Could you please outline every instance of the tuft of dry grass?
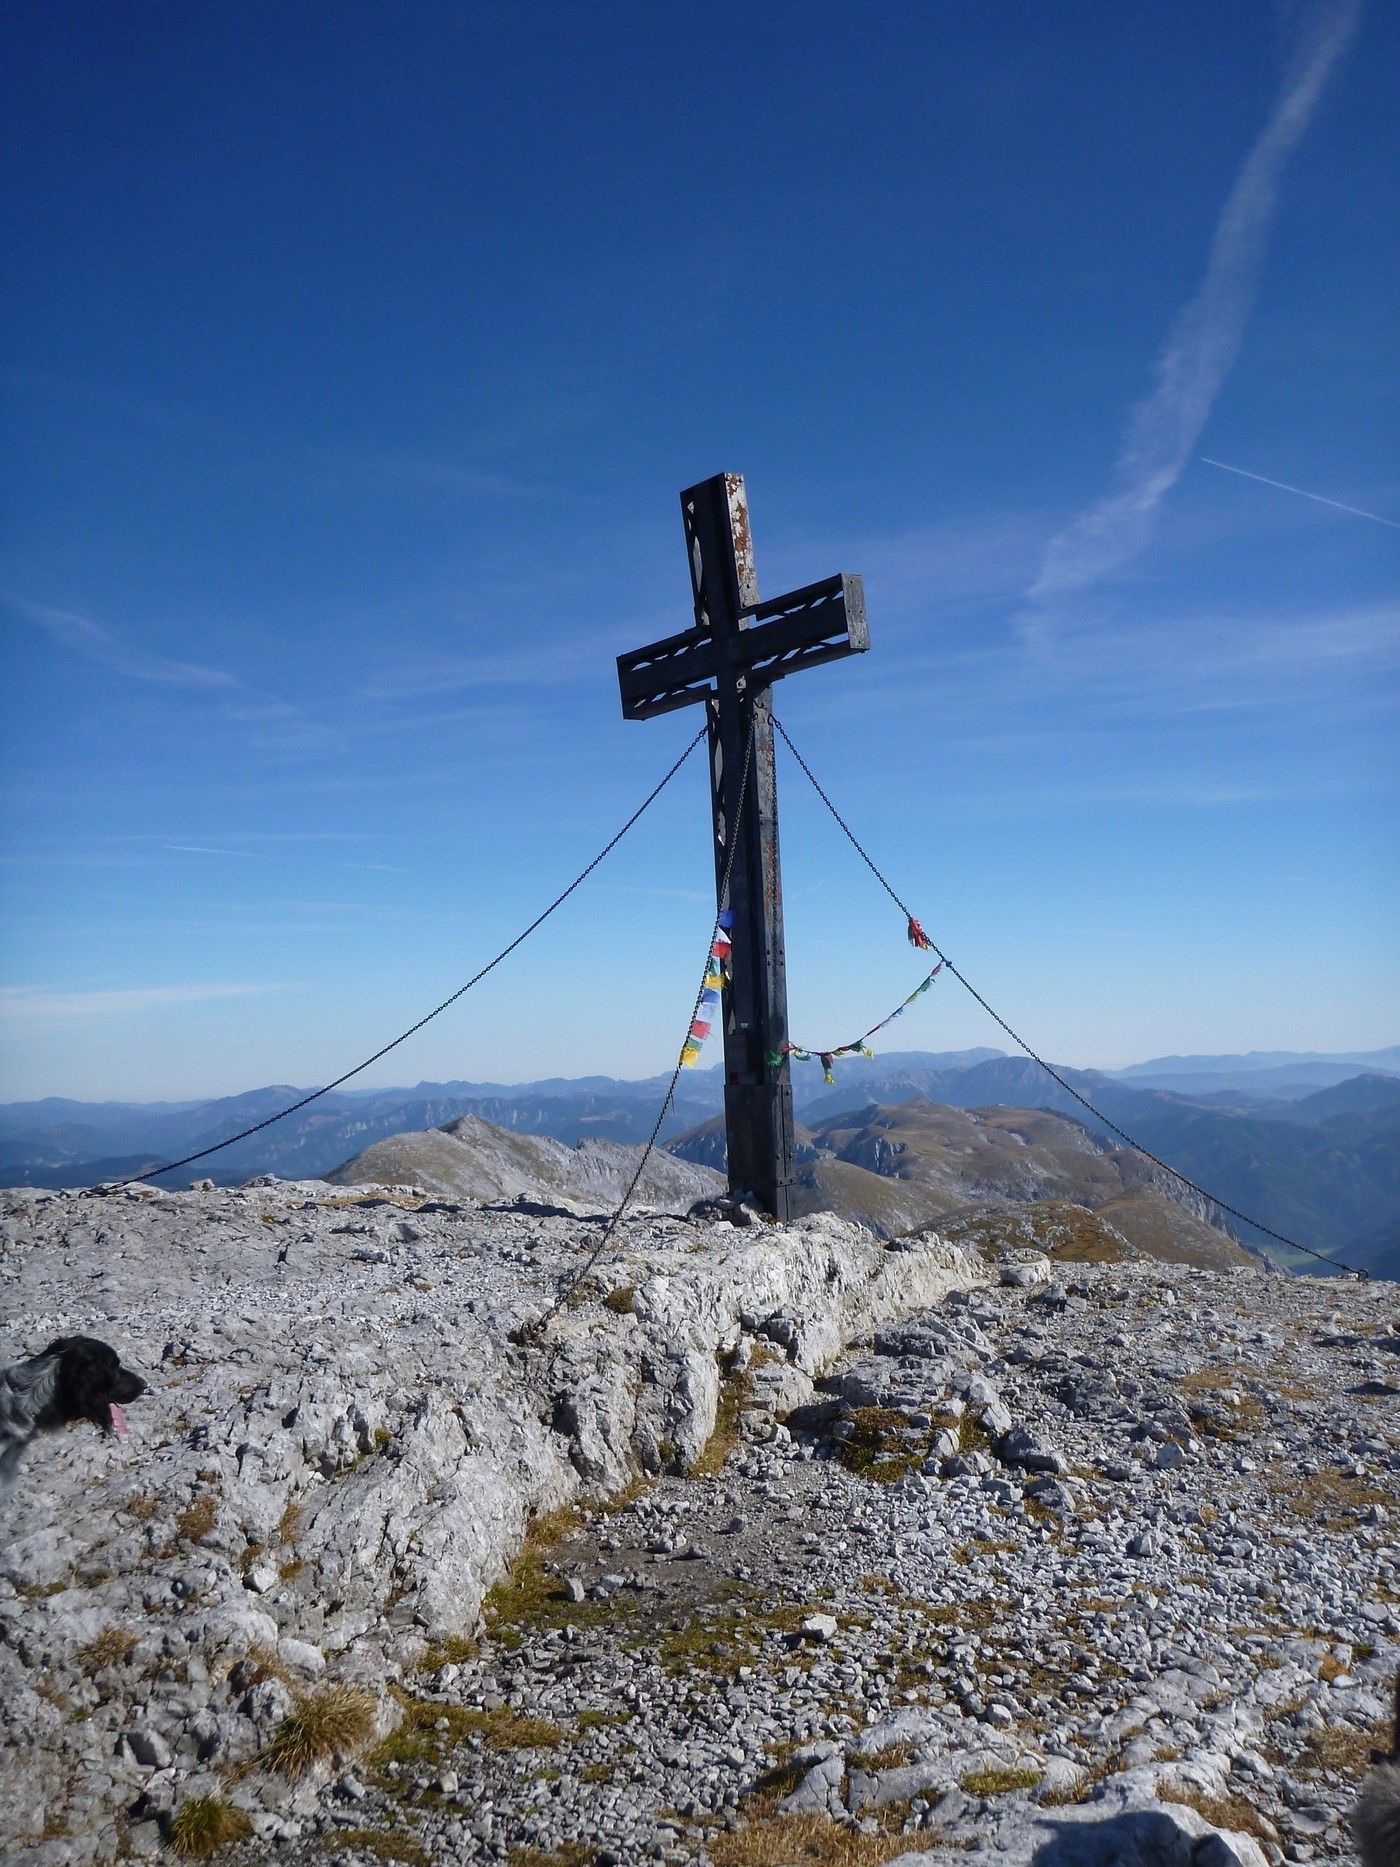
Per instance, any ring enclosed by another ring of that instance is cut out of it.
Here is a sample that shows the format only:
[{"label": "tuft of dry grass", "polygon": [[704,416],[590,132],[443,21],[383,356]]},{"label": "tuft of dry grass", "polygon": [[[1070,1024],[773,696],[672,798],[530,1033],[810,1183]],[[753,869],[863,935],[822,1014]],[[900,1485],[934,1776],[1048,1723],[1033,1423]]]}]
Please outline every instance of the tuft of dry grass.
[{"label": "tuft of dry grass", "polygon": [[202,1795],[187,1799],[175,1813],[170,1829],[169,1843],[173,1852],[185,1858],[203,1858],[246,1838],[251,1832],[251,1823],[247,1814],[212,1795]]},{"label": "tuft of dry grass", "polygon": [[973,1246],[993,1261],[999,1261],[1005,1248],[1030,1246],[1059,1263],[1113,1263],[1139,1260],[1148,1255],[1124,1238],[1111,1223],[1088,1209],[1063,1201],[1039,1201],[1016,1209],[1014,1215],[1001,1210],[976,1209],[938,1228],[957,1242]]},{"label": "tuft of dry grass", "polygon": [[669,1625],[655,1642],[659,1663],[672,1677],[694,1669],[722,1677],[730,1677],[741,1663],[759,1663],[766,1646],[776,1638],[786,1637],[784,1663],[805,1670],[813,1664],[816,1653],[793,1644],[810,1609],[806,1606],[771,1604],[738,1614],[738,1603],[727,1613],[693,1614],[678,1624]]},{"label": "tuft of dry grass", "polygon": [[77,1659],[92,1670],[101,1670],[124,1663],[131,1655],[139,1643],[139,1637],[129,1630],[108,1624],[91,1643],[78,1652]]},{"label": "tuft of dry grass", "polygon": [[470,1638],[454,1635],[430,1644],[425,1650],[415,1669],[422,1674],[435,1672],[447,1665],[461,1665],[469,1663],[477,1657],[479,1652],[478,1642]]},{"label": "tuft of dry grass", "polygon": [[957,1428],[960,1452],[964,1453],[987,1450],[992,1445],[993,1435],[971,1415],[965,1413],[958,1419]]},{"label": "tuft of dry grass", "polygon": [[1310,1773],[1319,1772],[1358,1783],[1370,1766],[1373,1752],[1387,1750],[1392,1735],[1389,1723],[1383,1722],[1366,1728],[1336,1727],[1324,1728],[1308,1734],[1303,1754],[1291,1767]]},{"label": "tuft of dry grass", "polygon": [[1159,1783],[1157,1794],[1159,1800],[1192,1808],[1217,1828],[1248,1834],[1258,1841],[1277,1846],[1278,1834],[1247,1801],[1235,1796],[1211,1797],[1192,1789]]},{"label": "tuft of dry grass", "polygon": [[740,1443],[739,1418],[752,1399],[752,1374],[765,1363],[780,1362],[786,1358],[774,1348],[758,1345],[752,1349],[747,1366],[740,1372],[724,1373],[724,1361],[721,1357],[721,1378],[714,1429],[704,1449],[684,1474],[692,1479],[706,1479],[718,1475],[726,1460]]},{"label": "tuft of dry grass", "polygon": [[550,1552],[560,1540],[583,1524],[583,1513],[576,1505],[537,1516],[529,1525],[523,1545],[507,1576],[489,1590],[482,1604],[482,1619],[487,1632],[507,1647],[518,1645],[531,1633],[567,1625],[595,1625],[616,1620],[634,1609],[635,1603],[620,1596],[570,1603],[559,1577],[546,1562]]},{"label": "tuft of dry grass", "polygon": [[879,1483],[892,1483],[918,1469],[928,1455],[931,1433],[912,1429],[907,1416],[895,1408],[871,1407],[856,1409],[851,1436],[838,1445],[839,1460],[851,1471],[867,1480]]},{"label": "tuft of dry grass", "polygon": [[369,1740],[374,1728],[374,1700],[366,1693],[350,1686],[331,1686],[301,1697],[273,1734],[261,1757],[264,1763],[295,1781],[316,1763],[353,1755]]},{"label": "tuft of dry grass", "polygon": [[605,1308],[618,1315],[630,1315],[634,1313],[635,1286],[624,1286],[609,1290],[602,1300]]},{"label": "tuft of dry grass", "polygon": [[217,1509],[216,1502],[212,1496],[206,1494],[196,1498],[188,1507],[175,1517],[175,1526],[178,1534],[189,1542],[201,1543],[214,1529]]},{"label": "tuft of dry grass", "polygon": [[1005,1794],[1017,1790],[1035,1788],[1042,1781],[1042,1773],[1034,1770],[1019,1770],[1007,1768],[991,1768],[969,1774],[962,1779],[961,1787],[965,1793],[981,1797],[990,1797]]},{"label": "tuft of dry grass", "polygon": [[463,1725],[468,1734],[478,1735],[487,1748],[500,1751],[554,1747],[564,1742],[569,1734],[561,1727],[549,1720],[514,1712],[504,1707],[494,1711],[467,1711]]},{"label": "tuft of dry grass", "polygon": [[562,1728],[546,1720],[518,1714],[505,1707],[490,1712],[416,1699],[397,1689],[393,1694],[405,1714],[401,1726],[376,1745],[367,1762],[377,1770],[392,1762],[407,1766],[436,1765],[447,1749],[477,1736],[489,1750],[499,1751],[553,1747],[565,1741],[567,1734]]},{"label": "tuft of dry grass", "polygon": [[956,1603],[920,1606],[921,1617],[937,1627],[953,1626],[962,1631],[986,1631],[1006,1618],[1006,1611],[990,1598],[979,1596]]},{"label": "tuft of dry grass", "polygon": [[750,1822],[733,1832],[716,1835],[709,1848],[715,1867],[879,1867],[919,1845],[903,1834],[866,1834],[837,1825],[822,1816],[804,1814],[768,1817]]},{"label": "tuft of dry grass", "polygon": [[336,1828],[329,1837],[337,1851],[351,1850],[367,1852],[383,1860],[407,1863],[409,1867],[432,1867],[432,1858],[420,1844],[408,1837],[391,1831],[365,1828],[355,1829]]},{"label": "tuft of dry grass", "polygon": [[1329,1529],[1351,1529],[1358,1513],[1375,1504],[1390,1508],[1394,1500],[1388,1491],[1375,1483],[1334,1470],[1328,1470],[1300,1478],[1285,1487],[1285,1495],[1290,1497],[1295,1508]]},{"label": "tuft of dry grass", "polygon": [[913,1754],[913,1745],[907,1741],[894,1743],[874,1753],[847,1752],[847,1767],[871,1771],[887,1770],[902,1767],[910,1762]]},{"label": "tuft of dry grass", "polygon": [[749,1389],[745,1375],[723,1375],[720,1385],[714,1430],[705,1447],[687,1472],[687,1476],[697,1479],[711,1478],[718,1474],[730,1454],[739,1444],[739,1417],[748,1397]]},{"label": "tuft of dry grass", "polygon": [[149,1496],[137,1495],[127,1500],[121,1507],[122,1511],[138,1521],[149,1521],[158,1515],[160,1508],[159,1500]]},{"label": "tuft of dry grass", "polygon": [[274,1649],[259,1641],[249,1649],[244,1662],[251,1670],[247,1682],[249,1687],[273,1678],[290,1689],[294,1684],[294,1675]]},{"label": "tuft of dry grass", "polygon": [[[1193,1426],[1203,1435],[1226,1442],[1232,1442],[1241,1436],[1255,1436],[1268,1421],[1264,1406],[1247,1385],[1254,1377],[1250,1368],[1240,1365],[1223,1365],[1190,1372],[1180,1378],[1178,1384],[1184,1395]],[[1231,1401],[1215,1397],[1229,1394]]]}]

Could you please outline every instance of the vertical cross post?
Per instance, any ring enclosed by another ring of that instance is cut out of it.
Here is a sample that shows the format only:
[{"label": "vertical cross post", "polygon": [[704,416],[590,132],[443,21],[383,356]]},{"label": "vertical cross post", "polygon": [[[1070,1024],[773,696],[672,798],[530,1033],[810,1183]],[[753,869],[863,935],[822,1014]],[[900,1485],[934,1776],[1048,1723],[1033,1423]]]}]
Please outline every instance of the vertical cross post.
[{"label": "vertical cross post", "polygon": [[869,642],[861,578],[841,573],[765,603],[759,600],[743,476],[722,473],[681,494],[695,613],[692,628],[617,657],[623,716],[637,721],[701,702],[707,709],[716,879],[720,910],[731,914],[730,976],[723,994],[724,1094],[730,1191],[752,1194],[782,1222],[792,1218],[795,1147],[791,1083],[787,1055],[787,1004],[771,695],[772,683],[804,669],[868,650]]},{"label": "vertical cross post", "polygon": [[759,600],[744,484],[739,475],[719,475],[681,494],[697,624],[715,642],[720,666],[707,711],[718,906],[733,914],[731,972],[723,1003],[724,1091],[730,1190],[750,1193],[781,1222],[792,1218],[795,1141],[790,1071],[783,1049],[788,1037],[786,980],[771,689],[755,681],[739,639]]}]

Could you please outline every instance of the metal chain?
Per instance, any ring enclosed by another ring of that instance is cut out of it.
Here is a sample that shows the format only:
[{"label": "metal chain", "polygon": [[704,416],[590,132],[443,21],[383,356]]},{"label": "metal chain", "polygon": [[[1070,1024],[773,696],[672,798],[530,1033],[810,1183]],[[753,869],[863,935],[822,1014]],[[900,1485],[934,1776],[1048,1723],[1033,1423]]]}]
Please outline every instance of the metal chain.
[{"label": "metal chain", "polygon": [[[1150,1151],[1104,1114],[1047,1062],[996,1012],[931,938],[928,944],[948,970],[1017,1046],[1067,1093],[1131,1149],[1219,1210],[1286,1246],[1363,1281],[1370,1281],[1370,1272],[1321,1253],[1273,1229],[1207,1191]],[[838,811],[775,715],[773,723],[792,755],[864,863],[911,924],[915,919]]]},{"label": "metal chain", "polygon": [[[540,1335],[599,1261],[618,1228],[654,1149],[677,1086],[682,1065],[679,1059],[672,1074],[655,1123],[631,1181],[594,1250],[567,1282],[552,1306],[532,1328],[521,1332],[525,1335]],[[727,899],[738,842],[737,824],[745,800],[752,760],[754,733],[753,719],[751,714],[736,805],[727,825],[729,847],[718,897],[720,905]],[[703,976],[687,1026],[688,1032],[698,1015],[705,988]],[[712,948],[719,932],[723,907],[718,904],[709,943]]]},{"label": "metal chain", "polygon": [[206,1158],[287,1118],[344,1084],[401,1045],[477,985],[528,938],[579,888],[631,829],[681,769],[704,736],[706,728],[702,727],[657,785],[611,839],[568,886],[538,915],[528,926],[460,988],[390,1042],[339,1077],[274,1114],[213,1145],[169,1163],[87,1191],[92,1194],[112,1192],[173,1171]]}]

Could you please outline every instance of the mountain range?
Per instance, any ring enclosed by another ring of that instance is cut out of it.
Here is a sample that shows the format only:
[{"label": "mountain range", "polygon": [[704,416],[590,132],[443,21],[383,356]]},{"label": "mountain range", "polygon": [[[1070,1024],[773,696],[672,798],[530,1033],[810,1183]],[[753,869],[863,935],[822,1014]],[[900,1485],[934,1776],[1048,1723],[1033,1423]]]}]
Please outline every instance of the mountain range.
[{"label": "mountain range", "polygon": [[425,1132],[398,1134],[377,1142],[326,1176],[332,1184],[350,1186],[367,1183],[417,1186],[432,1194],[480,1202],[525,1198],[567,1210],[580,1205],[595,1213],[616,1207],[641,1167],[634,1194],[639,1202],[684,1211],[696,1200],[725,1193],[728,1182],[708,1168],[659,1148],[642,1164],[640,1147],[591,1138],[571,1148],[551,1137],[517,1133],[468,1114]]},{"label": "mountain range", "polygon": [[[1044,1110],[1000,1107],[965,1110],[934,1104],[919,1096],[893,1108],[874,1105],[797,1128],[798,1211],[830,1210],[892,1238],[973,1210],[1051,1205],[1080,1207],[1095,1213],[1131,1246],[1152,1257],[1221,1270],[1247,1264],[1251,1257],[1240,1245],[1209,1222],[1207,1205],[1140,1157],[1078,1123]],[[722,1168],[725,1154],[723,1117],[716,1117],[670,1144],[670,1152],[700,1165]]]},{"label": "mountain range", "polygon": [[[889,1060],[895,1067],[805,1101],[800,1118],[819,1147],[823,1136],[920,1100],[949,1110],[1038,1109],[1054,1112],[1115,1144],[1126,1134],[1162,1162],[1273,1230],[1375,1276],[1400,1277],[1400,1077],[1372,1070],[1290,1100],[1241,1098],[1238,1091],[1221,1091],[1208,1102],[1157,1088],[1132,1087],[1101,1072],[1058,1069],[1064,1088],[1028,1059],[1000,1057],[952,1071],[923,1067],[908,1059]],[[1296,1270],[1314,1268],[1305,1256],[1277,1245],[1257,1228],[1231,1219],[1231,1231]],[[704,1125],[670,1145],[714,1167],[724,1163],[714,1148]],[[1171,1182],[1157,1176],[1169,1198]]]},{"label": "mountain range", "polygon": [[[1057,1068],[1064,1082],[1094,1105],[1095,1115],[1031,1061],[986,1048],[948,1053],[902,1052],[838,1061],[832,1087],[815,1064],[794,1064],[794,1100],[813,1155],[801,1164],[815,1183],[862,1164],[822,1138],[881,1120],[878,1113],[853,1124],[856,1112],[894,1110],[918,1100],[949,1110],[1048,1110],[1119,1146],[1113,1123],[1171,1166],[1274,1229],[1378,1275],[1400,1276],[1400,1045],[1365,1053],[1253,1053],[1243,1056],[1158,1058],[1114,1072]],[[581,1140],[636,1143],[649,1134],[668,1075],[637,1080],[552,1078],[519,1085],[462,1081],[328,1094],[299,1113],[167,1178],[178,1186],[199,1175],[229,1185],[268,1171],[286,1178],[319,1178],[391,1135],[435,1130],[466,1115],[517,1133],[549,1136],[572,1147]],[[306,1092],[272,1085],[235,1097],[189,1103],[90,1103],[61,1099],[0,1105],[0,1184],[83,1185],[151,1170],[267,1118]],[[718,1067],[685,1073],[661,1139],[675,1143],[722,1112],[722,1073]],[[904,1190],[884,1189],[884,1197],[909,1200],[910,1176],[901,1177]],[[1246,1243],[1266,1244],[1263,1234],[1235,1227]]]}]

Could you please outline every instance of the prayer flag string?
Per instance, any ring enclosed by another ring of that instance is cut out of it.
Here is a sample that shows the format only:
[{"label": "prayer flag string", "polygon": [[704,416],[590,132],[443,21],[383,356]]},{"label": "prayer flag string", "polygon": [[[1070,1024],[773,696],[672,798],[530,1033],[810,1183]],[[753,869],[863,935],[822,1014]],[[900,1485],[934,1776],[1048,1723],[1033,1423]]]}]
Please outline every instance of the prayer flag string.
[{"label": "prayer flag string", "polygon": [[[940,960],[930,973],[897,1008],[853,1042],[823,1050],[810,1049],[790,1043],[785,1044],[780,1051],[767,1052],[766,1060],[770,1067],[779,1068],[786,1057],[801,1061],[818,1060],[822,1066],[824,1081],[834,1084],[833,1064],[838,1057],[857,1054],[869,1059],[874,1056],[868,1045],[868,1039],[903,1014],[910,1005],[930,988],[944,968],[945,962]],[[927,941],[917,923],[910,918],[910,943],[927,945]],[[920,934],[919,942],[914,939],[915,929]]]},{"label": "prayer flag string", "polygon": [[728,963],[732,947],[733,913],[725,909],[718,916],[715,935],[706,962],[696,1015],[680,1053],[680,1068],[695,1068],[698,1064],[702,1046],[710,1034],[714,1018],[719,1008],[722,988],[728,975]]},{"label": "prayer flag string", "polygon": [[[732,941],[733,913],[727,909],[718,916],[715,934],[707,960],[696,1014],[681,1050],[679,1062],[682,1068],[696,1068],[720,1005],[722,990],[728,979]],[[942,959],[897,1008],[852,1042],[817,1051],[787,1042],[781,1050],[766,1052],[766,1062],[770,1068],[780,1068],[785,1059],[820,1062],[826,1083],[834,1083],[833,1064],[838,1057],[858,1054],[868,1059],[874,1057],[867,1040],[903,1014],[935,981],[946,964]],[[932,943],[914,916],[908,916],[907,937],[914,949],[931,950]]]}]

